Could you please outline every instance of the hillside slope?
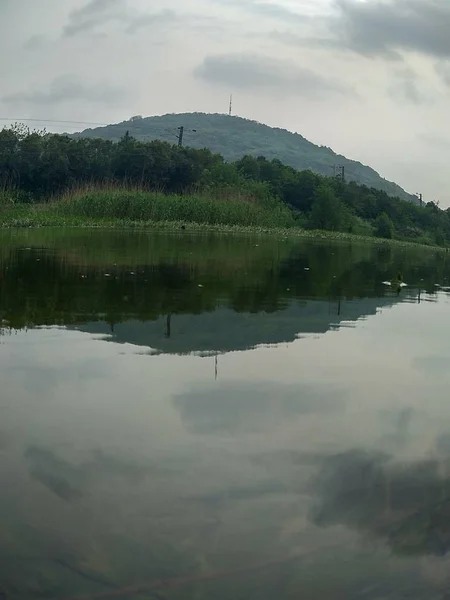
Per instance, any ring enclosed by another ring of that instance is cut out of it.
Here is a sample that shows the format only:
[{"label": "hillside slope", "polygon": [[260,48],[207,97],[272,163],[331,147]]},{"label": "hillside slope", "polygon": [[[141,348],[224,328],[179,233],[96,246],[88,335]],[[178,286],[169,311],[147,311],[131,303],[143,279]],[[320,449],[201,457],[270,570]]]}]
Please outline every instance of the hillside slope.
[{"label": "hillside slope", "polygon": [[213,152],[222,154],[227,161],[237,160],[247,153],[256,156],[264,156],[269,159],[276,159],[299,170],[309,169],[320,174],[328,176],[333,175],[335,167],[344,166],[346,179],[384,191],[391,195],[417,203],[416,197],[409,194],[398,185],[383,178],[373,169],[356,161],[350,160],[334,152],[329,148],[313,144],[300,135],[278,128],[274,128],[243,118],[219,114],[185,113],[143,118],[137,117],[121,123],[90,129],[74,134],[74,137],[97,137],[118,141],[127,131],[138,140],[161,139],[175,144],[180,125],[185,127],[184,144],[196,148],[208,148]]}]

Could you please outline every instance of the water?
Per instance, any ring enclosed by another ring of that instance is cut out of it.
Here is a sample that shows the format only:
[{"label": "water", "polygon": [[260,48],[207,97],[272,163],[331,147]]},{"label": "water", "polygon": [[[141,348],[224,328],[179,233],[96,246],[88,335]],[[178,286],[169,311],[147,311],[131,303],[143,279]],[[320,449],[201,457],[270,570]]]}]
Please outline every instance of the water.
[{"label": "water", "polygon": [[[363,245],[303,243],[259,238],[202,237],[101,232],[29,230],[0,235],[0,599],[67,598],[72,596],[177,599],[316,599],[447,598],[449,581],[450,519],[450,379],[449,258],[431,251],[378,248]],[[400,273],[407,287],[385,285]]]}]

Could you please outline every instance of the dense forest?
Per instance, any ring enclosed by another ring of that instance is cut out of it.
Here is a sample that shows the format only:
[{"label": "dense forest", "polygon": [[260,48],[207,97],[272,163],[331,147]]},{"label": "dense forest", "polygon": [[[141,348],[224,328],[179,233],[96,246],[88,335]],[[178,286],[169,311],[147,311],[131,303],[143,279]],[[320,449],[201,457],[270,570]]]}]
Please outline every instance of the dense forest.
[{"label": "dense forest", "polygon": [[274,128],[248,119],[220,114],[186,113],[149,117],[137,116],[121,123],[86,130],[73,136],[76,137],[100,138],[118,142],[128,132],[139,141],[163,140],[173,144],[178,134],[178,128],[183,125],[185,144],[196,149],[209,148],[214,153],[220,153],[226,161],[233,162],[245,155],[256,156],[265,156],[268,160],[276,159],[298,170],[308,170],[326,176],[332,176],[337,169],[344,167],[346,179],[381,190],[406,200],[415,201],[415,197],[407,193],[398,185],[383,178],[372,168],[338,154],[328,147],[315,145],[299,134],[278,128]]},{"label": "dense forest", "polygon": [[136,140],[128,132],[118,143],[97,138],[75,138],[38,131],[32,132],[21,125],[0,131],[0,194],[3,205],[13,203],[40,203],[55,199],[68,191],[88,186],[114,186],[186,196],[185,205],[189,205],[188,196],[193,193],[219,201],[238,200],[251,208],[260,205],[283,211],[283,220],[278,219],[277,225],[337,231],[441,245],[450,244],[450,211],[444,211],[432,202],[422,206],[389,196],[386,192],[337,177],[325,177],[311,171],[298,171],[276,159],[246,155],[233,162],[226,162],[222,156],[209,150],[178,146],[159,141],[143,142]]}]

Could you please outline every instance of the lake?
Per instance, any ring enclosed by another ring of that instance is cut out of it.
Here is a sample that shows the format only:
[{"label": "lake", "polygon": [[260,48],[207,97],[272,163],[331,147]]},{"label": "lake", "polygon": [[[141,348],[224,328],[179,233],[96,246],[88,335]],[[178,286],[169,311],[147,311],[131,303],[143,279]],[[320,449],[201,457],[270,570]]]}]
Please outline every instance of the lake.
[{"label": "lake", "polygon": [[[450,260],[447,254],[425,249],[252,237],[32,229],[0,232],[0,599],[48,598],[253,599],[449,599],[450,564]],[[400,274],[406,286],[386,285]]]}]

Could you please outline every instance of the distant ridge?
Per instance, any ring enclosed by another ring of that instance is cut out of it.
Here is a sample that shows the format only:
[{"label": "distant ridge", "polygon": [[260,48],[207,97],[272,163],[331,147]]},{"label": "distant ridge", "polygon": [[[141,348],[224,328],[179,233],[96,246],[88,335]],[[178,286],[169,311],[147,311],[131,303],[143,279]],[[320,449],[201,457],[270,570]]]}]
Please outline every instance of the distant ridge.
[{"label": "distant ridge", "polygon": [[209,148],[212,152],[222,154],[227,161],[237,160],[247,153],[254,156],[264,156],[269,159],[276,159],[299,170],[309,169],[322,175],[333,176],[335,167],[345,166],[345,179],[382,190],[392,196],[397,196],[407,201],[417,202],[417,198],[407,192],[396,183],[386,180],[372,168],[338,154],[328,147],[316,145],[306,139],[302,135],[278,128],[273,128],[257,122],[239,117],[221,114],[184,113],[150,117],[137,116],[120,123],[86,130],[72,135],[76,137],[97,137],[117,141],[127,132],[138,140],[162,140],[176,144],[177,128],[182,125],[185,129],[184,144],[196,148]]}]

